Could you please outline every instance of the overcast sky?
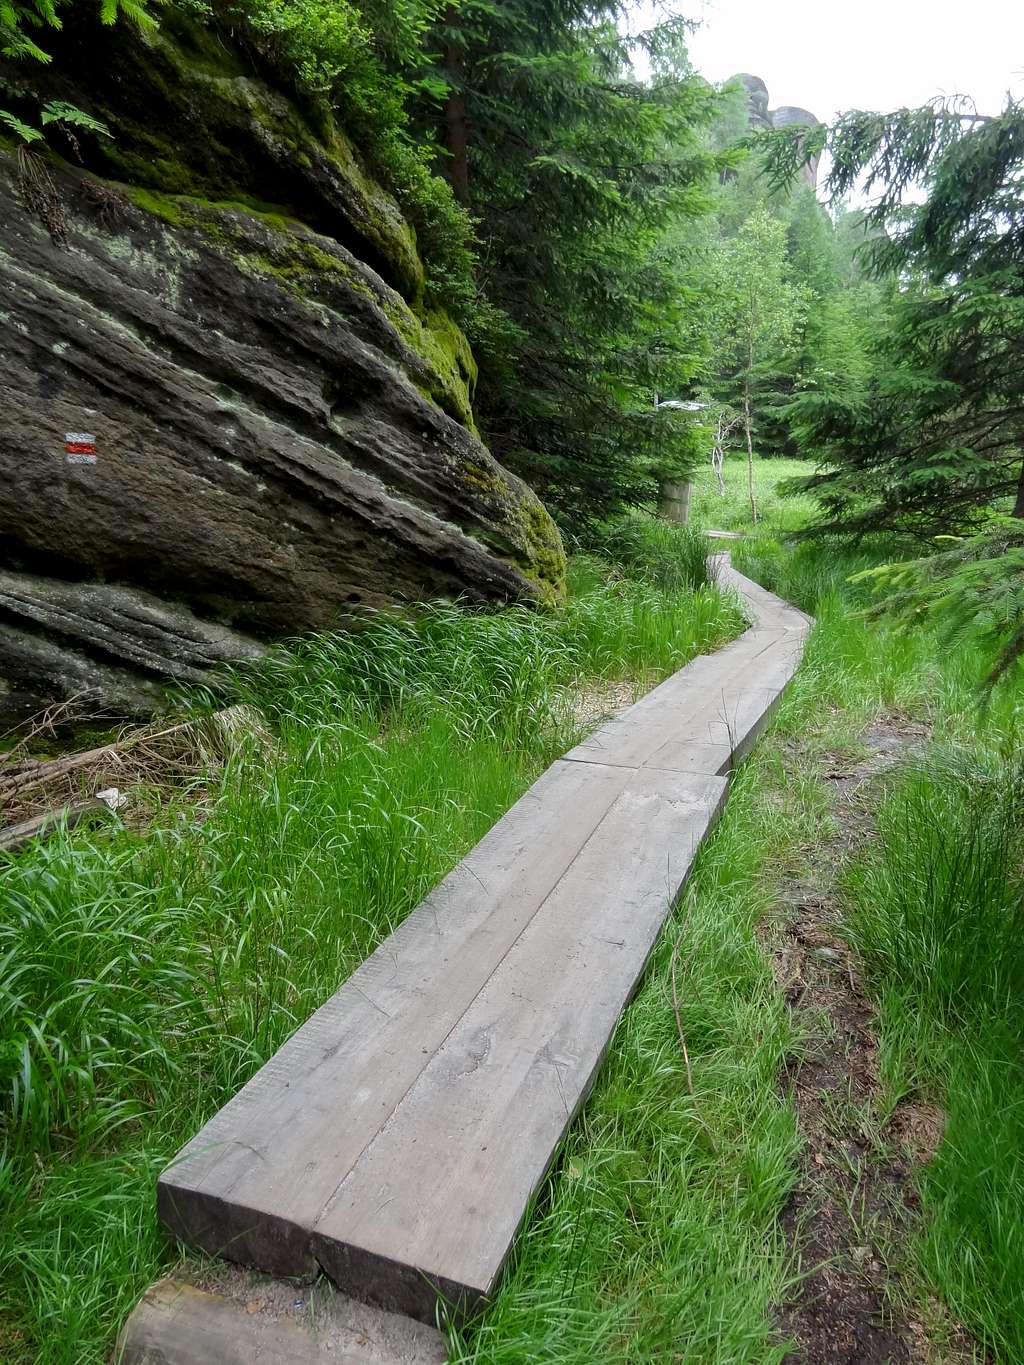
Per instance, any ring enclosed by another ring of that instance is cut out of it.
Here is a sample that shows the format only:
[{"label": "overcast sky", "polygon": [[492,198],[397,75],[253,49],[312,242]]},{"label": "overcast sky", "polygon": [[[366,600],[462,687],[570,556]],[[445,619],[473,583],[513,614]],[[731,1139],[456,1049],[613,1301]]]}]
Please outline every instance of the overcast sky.
[{"label": "overcast sky", "polygon": [[702,22],[688,44],[696,70],[715,83],[741,71],[759,75],[769,88],[771,108],[784,104],[806,108],[825,121],[850,108],[885,110],[921,104],[935,95],[968,94],[982,112],[998,112],[1008,89],[1024,97],[1024,0],[814,0],[645,0],[631,23],[647,26],[656,11],[679,14]]}]

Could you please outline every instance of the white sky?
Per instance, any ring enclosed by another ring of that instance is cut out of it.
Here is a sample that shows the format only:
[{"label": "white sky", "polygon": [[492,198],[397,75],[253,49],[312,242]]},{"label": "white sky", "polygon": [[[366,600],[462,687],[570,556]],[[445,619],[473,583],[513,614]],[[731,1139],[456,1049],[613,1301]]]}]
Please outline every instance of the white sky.
[{"label": "white sky", "polygon": [[1002,107],[1008,88],[1018,97],[1024,96],[1024,0],[821,0],[641,0],[630,20],[633,29],[649,26],[655,13],[682,14],[702,23],[688,43],[694,67],[709,80],[719,82],[740,71],[759,75],[768,87],[772,109],[784,104],[806,108],[827,123],[838,112],[853,108],[886,110],[921,104],[933,96],[961,94],[972,97],[981,112],[995,113]]}]

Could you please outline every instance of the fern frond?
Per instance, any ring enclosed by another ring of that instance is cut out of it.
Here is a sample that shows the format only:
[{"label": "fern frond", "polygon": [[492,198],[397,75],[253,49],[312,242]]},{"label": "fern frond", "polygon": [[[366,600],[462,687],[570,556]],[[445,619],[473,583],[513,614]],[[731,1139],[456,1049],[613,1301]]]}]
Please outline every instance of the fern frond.
[{"label": "fern frond", "polygon": [[75,127],[107,137],[113,136],[106,124],[73,105],[60,101],[50,101],[41,109],[41,122],[44,126],[56,122]]},{"label": "fern frond", "polygon": [[6,110],[0,109],[0,121],[10,129],[27,144],[42,139],[43,134],[39,129],[27,124],[13,114]]}]

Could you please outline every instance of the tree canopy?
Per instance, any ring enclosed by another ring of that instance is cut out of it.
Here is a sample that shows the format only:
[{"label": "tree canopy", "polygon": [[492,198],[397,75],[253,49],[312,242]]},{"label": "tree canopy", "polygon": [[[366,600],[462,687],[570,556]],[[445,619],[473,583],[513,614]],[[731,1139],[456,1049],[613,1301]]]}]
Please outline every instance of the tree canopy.
[{"label": "tree canopy", "polygon": [[[1020,547],[1024,542],[1024,105],[1010,100],[1000,115],[988,116],[944,102],[890,114],[850,113],[829,130],[819,128],[802,148],[794,137],[778,140],[770,153],[777,182],[787,176],[810,148],[828,147],[833,161],[826,188],[839,196],[860,182],[877,196],[865,216],[868,237],[863,251],[873,273],[898,280],[890,318],[874,344],[868,381],[845,391],[806,391],[792,405],[796,430],[824,463],[820,472],[804,482],[825,508],[816,534],[895,532],[940,547],[940,556],[876,576],[895,587],[893,601],[898,610],[923,610],[942,616],[955,632],[968,617],[988,632],[1003,650],[994,677],[1024,650]],[[973,537],[950,549],[950,537]]]}]

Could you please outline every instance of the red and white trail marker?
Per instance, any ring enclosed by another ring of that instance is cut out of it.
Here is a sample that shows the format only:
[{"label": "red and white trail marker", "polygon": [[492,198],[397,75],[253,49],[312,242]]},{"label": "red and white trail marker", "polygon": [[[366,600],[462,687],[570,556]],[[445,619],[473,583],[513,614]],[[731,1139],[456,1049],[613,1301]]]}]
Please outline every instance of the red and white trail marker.
[{"label": "red and white trail marker", "polygon": [[65,432],[65,455],[67,464],[96,464],[97,458],[95,438],[92,434],[77,432]]}]

